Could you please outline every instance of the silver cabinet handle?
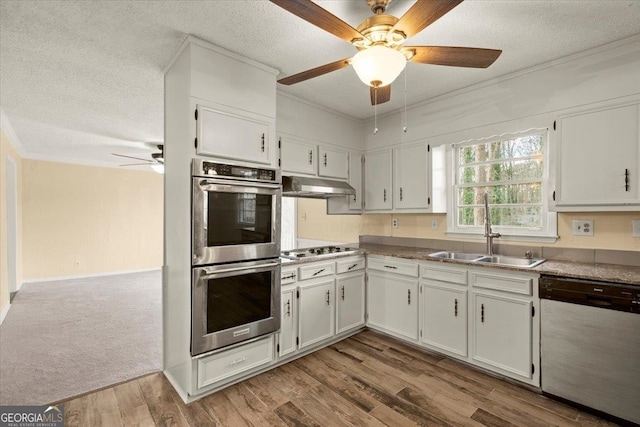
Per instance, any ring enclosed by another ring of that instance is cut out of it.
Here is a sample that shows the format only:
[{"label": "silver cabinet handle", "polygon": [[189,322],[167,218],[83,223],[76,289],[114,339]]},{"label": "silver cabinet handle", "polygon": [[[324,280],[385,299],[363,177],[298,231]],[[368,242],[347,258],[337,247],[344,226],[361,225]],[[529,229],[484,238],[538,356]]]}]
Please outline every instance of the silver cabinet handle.
[{"label": "silver cabinet handle", "polygon": [[291,315],[291,305],[290,300],[287,300],[286,306],[287,304],[287,310],[285,314],[285,315],[290,317]]},{"label": "silver cabinet handle", "polygon": [[386,189],[383,189],[383,200],[385,203],[387,199],[386,194]]},{"label": "silver cabinet handle", "polygon": [[324,157],[324,166],[327,167],[327,155],[325,152]]},{"label": "silver cabinet handle", "polygon": [[394,270],[398,268],[399,267],[388,265],[384,265],[384,267],[390,269],[394,269]]},{"label": "silver cabinet handle", "polygon": [[408,305],[412,304],[411,303],[411,291],[412,290],[408,289]]},{"label": "silver cabinet handle", "polygon": [[328,290],[326,294],[327,294],[327,301],[326,299],[327,305],[330,305],[330,291]]},{"label": "silver cabinet handle", "polygon": [[248,356],[246,356],[239,359],[233,361],[228,365],[233,365],[244,362],[244,361],[248,360]]},{"label": "silver cabinet handle", "polygon": [[316,276],[321,273],[325,271],[325,268],[323,268],[319,270],[312,274],[312,276]]},{"label": "silver cabinet handle", "polygon": [[351,270],[359,265],[357,262],[356,264],[354,264],[350,266],[349,266],[347,270]]},{"label": "silver cabinet handle", "polygon": [[400,196],[400,201],[404,200],[403,199],[403,190],[401,186],[399,190],[400,191],[399,198]]},{"label": "silver cabinet handle", "polygon": [[458,313],[458,301],[456,298],[454,301],[454,316],[457,317]]},{"label": "silver cabinet handle", "polygon": [[358,201],[356,199],[356,194],[354,194],[353,197],[353,202],[354,202]]},{"label": "silver cabinet handle", "polygon": [[345,298],[345,286],[342,286],[342,293],[341,297],[343,301]]},{"label": "silver cabinet handle", "polygon": [[313,152],[311,149],[309,152],[309,164],[311,165],[313,161]]},{"label": "silver cabinet handle", "polygon": [[294,272],[286,276],[282,276],[281,279],[282,280],[295,279],[296,277],[296,273]]},{"label": "silver cabinet handle", "polygon": [[481,304],[481,322],[484,323],[484,304]]},{"label": "silver cabinet handle", "polygon": [[266,134],[262,133],[261,144],[261,148],[263,153],[265,150],[265,135]]}]

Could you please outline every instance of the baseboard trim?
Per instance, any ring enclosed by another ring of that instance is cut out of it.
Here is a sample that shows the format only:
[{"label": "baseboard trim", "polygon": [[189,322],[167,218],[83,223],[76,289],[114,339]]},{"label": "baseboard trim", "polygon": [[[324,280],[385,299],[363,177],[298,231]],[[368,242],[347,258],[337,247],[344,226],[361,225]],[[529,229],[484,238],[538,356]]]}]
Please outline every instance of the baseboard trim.
[{"label": "baseboard trim", "polygon": [[10,308],[11,304],[9,301],[2,309],[0,312],[0,325],[2,324],[4,320],[7,315]]},{"label": "baseboard trim", "polygon": [[135,270],[131,270],[112,272],[93,273],[89,274],[82,275],[64,276],[57,276],[45,278],[32,279],[24,280],[22,284],[29,283],[37,283],[54,281],[89,278],[104,276],[139,273],[155,271],[162,271],[162,267],[158,267],[156,268],[145,269]]}]

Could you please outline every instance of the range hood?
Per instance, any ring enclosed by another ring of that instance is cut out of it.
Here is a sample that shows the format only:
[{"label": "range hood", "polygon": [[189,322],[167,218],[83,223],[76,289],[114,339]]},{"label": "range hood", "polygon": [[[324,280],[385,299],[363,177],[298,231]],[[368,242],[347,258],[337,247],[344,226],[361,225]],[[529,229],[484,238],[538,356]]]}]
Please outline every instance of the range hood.
[{"label": "range hood", "polygon": [[330,197],[354,195],[356,190],[346,182],[321,178],[304,177],[294,176],[282,176],[283,190],[282,195],[288,197],[316,198],[321,199],[325,199]]}]

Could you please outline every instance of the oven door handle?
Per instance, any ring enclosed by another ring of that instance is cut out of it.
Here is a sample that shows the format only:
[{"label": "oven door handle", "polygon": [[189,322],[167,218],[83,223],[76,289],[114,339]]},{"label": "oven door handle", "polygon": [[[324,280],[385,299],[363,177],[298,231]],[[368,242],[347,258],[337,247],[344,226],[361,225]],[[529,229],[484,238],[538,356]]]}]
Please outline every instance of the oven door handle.
[{"label": "oven door handle", "polygon": [[262,188],[270,190],[276,190],[280,188],[280,185],[276,184],[262,183],[258,182],[240,181],[230,181],[201,178],[197,180],[199,185],[204,191],[211,187],[229,187],[230,189],[234,187],[249,188]]},{"label": "oven door handle", "polygon": [[209,271],[205,268],[201,269],[202,273],[198,277],[201,279],[215,278],[221,274],[232,272],[235,272],[251,270],[257,271],[267,269],[278,266],[280,264],[277,262],[270,263],[240,267],[235,267],[222,269],[218,269],[213,271]]}]

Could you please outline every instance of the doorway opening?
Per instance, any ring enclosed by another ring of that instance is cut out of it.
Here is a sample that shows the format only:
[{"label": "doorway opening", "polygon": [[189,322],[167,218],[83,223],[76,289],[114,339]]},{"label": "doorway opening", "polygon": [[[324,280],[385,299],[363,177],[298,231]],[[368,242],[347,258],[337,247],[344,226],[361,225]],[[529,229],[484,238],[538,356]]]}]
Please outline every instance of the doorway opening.
[{"label": "doorway opening", "polygon": [[17,169],[15,161],[11,158],[7,156],[6,161],[7,204],[7,262],[8,284],[11,303],[18,289],[17,277],[18,269],[18,242],[17,237],[18,221],[18,184]]}]

